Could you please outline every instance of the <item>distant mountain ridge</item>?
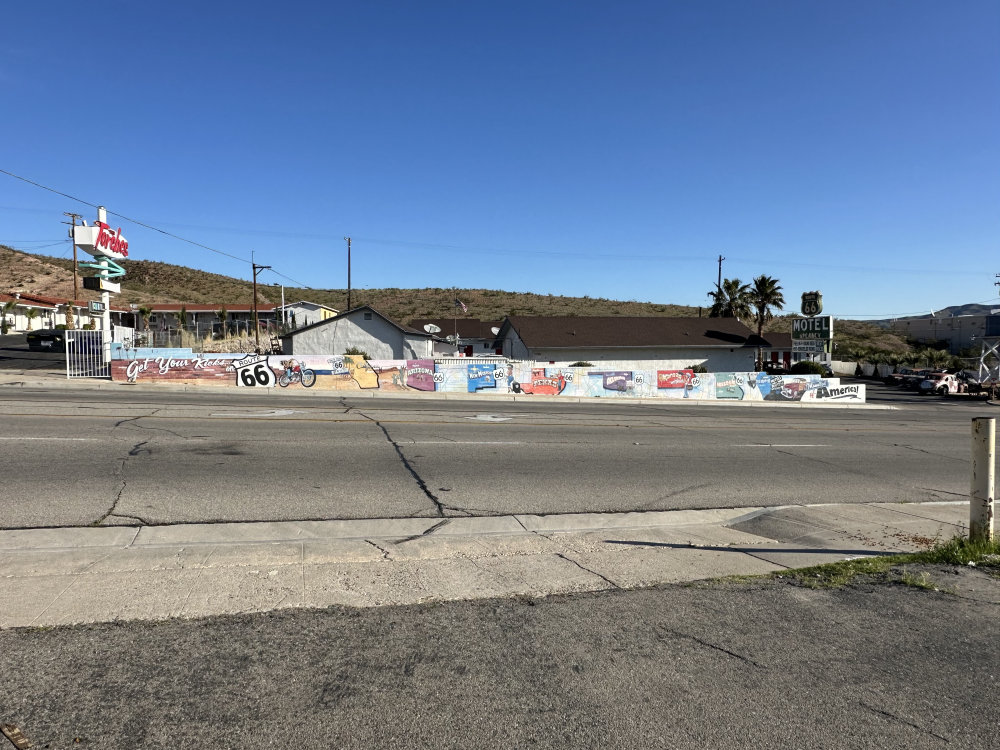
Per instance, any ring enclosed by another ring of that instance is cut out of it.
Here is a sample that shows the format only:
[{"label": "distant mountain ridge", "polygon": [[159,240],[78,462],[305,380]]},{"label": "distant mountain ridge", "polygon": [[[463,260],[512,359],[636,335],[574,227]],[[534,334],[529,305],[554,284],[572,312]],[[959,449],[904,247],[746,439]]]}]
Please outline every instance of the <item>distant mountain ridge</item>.
[{"label": "distant mountain ridge", "polygon": [[1000,310],[1000,304],[988,305],[977,303],[970,303],[968,304],[950,306],[939,310],[929,311],[927,314],[921,315],[902,316],[894,318],[877,320],[870,321],[879,324],[887,324],[894,320],[902,321],[909,320],[925,319],[933,317],[954,317],[970,315],[989,315],[995,310]]}]

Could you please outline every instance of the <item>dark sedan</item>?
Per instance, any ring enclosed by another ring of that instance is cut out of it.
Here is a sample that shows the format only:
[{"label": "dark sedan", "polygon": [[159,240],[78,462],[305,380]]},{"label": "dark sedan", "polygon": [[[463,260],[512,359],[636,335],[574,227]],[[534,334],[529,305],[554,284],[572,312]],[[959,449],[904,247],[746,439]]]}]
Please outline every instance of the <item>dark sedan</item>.
[{"label": "dark sedan", "polygon": [[65,331],[56,329],[42,329],[37,331],[31,331],[27,333],[26,338],[29,349],[33,351],[65,351]]}]

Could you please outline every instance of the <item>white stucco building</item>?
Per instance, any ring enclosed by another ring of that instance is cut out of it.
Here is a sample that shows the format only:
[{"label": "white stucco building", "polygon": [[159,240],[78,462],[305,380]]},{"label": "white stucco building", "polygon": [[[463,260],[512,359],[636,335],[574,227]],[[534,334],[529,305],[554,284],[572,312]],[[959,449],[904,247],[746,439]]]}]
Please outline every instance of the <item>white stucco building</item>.
[{"label": "white stucco building", "polygon": [[327,354],[345,354],[348,349],[361,350],[372,359],[392,360],[433,358],[434,354],[434,342],[440,340],[435,336],[424,331],[413,329],[393,321],[369,306],[362,306],[336,316],[290,332],[281,337],[283,354],[292,355]]}]

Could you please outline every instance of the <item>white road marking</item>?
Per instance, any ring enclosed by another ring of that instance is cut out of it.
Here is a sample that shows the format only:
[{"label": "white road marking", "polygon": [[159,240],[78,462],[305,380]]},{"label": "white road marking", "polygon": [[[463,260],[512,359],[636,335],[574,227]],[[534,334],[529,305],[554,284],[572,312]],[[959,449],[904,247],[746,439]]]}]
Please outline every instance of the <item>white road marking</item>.
[{"label": "white road marking", "polygon": [[730,447],[759,447],[782,448],[798,448],[821,447],[831,447],[827,444],[735,444]]},{"label": "white road marking", "polygon": [[411,442],[397,441],[404,445],[522,445],[527,444],[522,441],[415,441]]},{"label": "white road marking", "polygon": [[512,417],[503,416],[492,414],[480,414],[475,416],[465,417],[467,419],[488,422],[496,422],[509,421]]},{"label": "white road marking", "polygon": [[20,442],[34,440],[38,441],[42,440],[51,441],[68,441],[91,442],[106,442],[105,440],[96,438],[78,438],[56,437],[8,437],[0,436],[0,440],[7,440]]},{"label": "white road marking", "polygon": [[252,418],[268,417],[285,416],[297,413],[295,410],[279,409],[265,412],[247,413],[229,412],[217,413],[213,413],[209,416],[216,417],[229,417]]}]

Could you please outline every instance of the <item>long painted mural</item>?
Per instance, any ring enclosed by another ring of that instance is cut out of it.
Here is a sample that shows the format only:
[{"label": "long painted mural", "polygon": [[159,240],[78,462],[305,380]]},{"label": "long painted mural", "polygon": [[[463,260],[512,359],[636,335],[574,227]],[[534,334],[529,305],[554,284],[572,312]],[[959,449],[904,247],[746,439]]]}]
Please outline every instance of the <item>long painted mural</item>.
[{"label": "long painted mural", "polygon": [[185,350],[134,350],[112,361],[112,379],[122,382],[208,384],[252,388],[308,389],[318,391],[368,391],[471,393],[598,398],[644,398],[737,401],[792,402],[864,402],[866,394],[863,384],[841,384],[839,379],[813,375],[773,375],[751,372],[696,373],[689,369],[662,369],[649,362],[636,362],[631,370],[619,361],[612,370],[599,367],[554,367],[522,362],[495,361],[371,360],[350,356],[309,356],[225,354],[198,354]]}]

